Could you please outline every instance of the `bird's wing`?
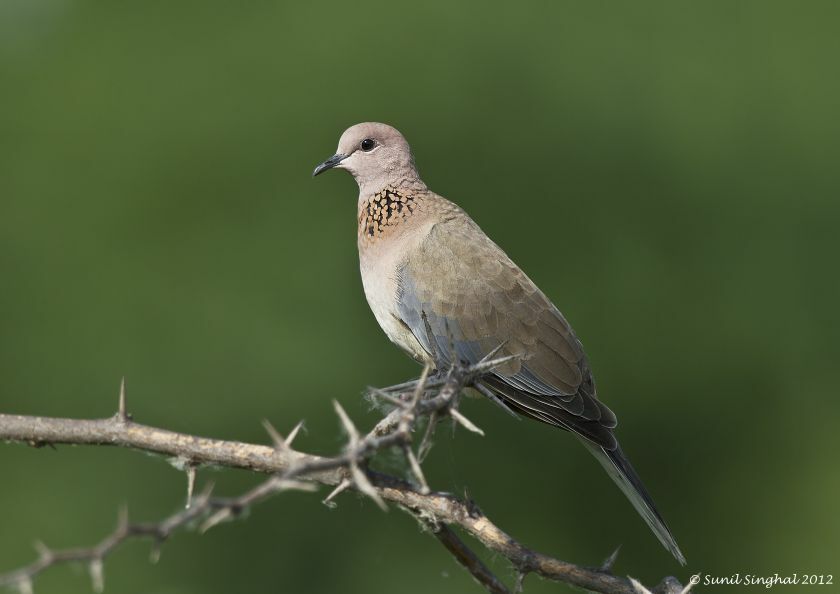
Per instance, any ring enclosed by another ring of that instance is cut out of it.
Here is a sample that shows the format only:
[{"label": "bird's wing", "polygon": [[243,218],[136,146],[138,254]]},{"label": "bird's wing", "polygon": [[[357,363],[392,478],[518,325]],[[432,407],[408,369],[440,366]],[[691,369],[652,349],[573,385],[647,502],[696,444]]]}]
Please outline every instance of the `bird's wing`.
[{"label": "bird's wing", "polygon": [[449,365],[454,357],[463,362],[475,363],[501,345],[500,355],[520,355],[521,359],[511,361],[482,379],[482,383],[512,408],[525,415],[572,431],[607,449],[615,449],[616,443],[611,431],[616,424],[615,416],[596,396],[593,378],[581,345],[566,319],[524,273],[466,215],[435,224],[426,238],[398,272],[398,311],[401,319],[422,346],[439,365]]},{"label": "bird's wing", "polygon": [[502,344],[500,355],[517,354],[522,358],[510,362],[479,381],[511,408],[529,417],[575,432],[601,463],[664,545],[684,565],[685,559],[671,533],[613,435],[616,419],[612,412],[597,399],[592,375],[580,342],[564,317],[524,273],[465,215],[435,225],[417,250],[399,271],[398,311],[403,322],[439,366],[451,364],[453,358],[473,364]]}]

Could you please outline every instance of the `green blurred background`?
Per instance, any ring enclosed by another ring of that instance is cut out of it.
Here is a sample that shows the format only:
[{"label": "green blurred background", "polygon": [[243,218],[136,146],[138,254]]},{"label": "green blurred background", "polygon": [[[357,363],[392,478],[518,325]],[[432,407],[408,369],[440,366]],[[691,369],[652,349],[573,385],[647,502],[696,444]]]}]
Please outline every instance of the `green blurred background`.
[{"label": "green blurred background", "polygon": [[[216,437],[266,442],[259,420],[269,418],[283,431],[306,418],[300,448],[330,454],[343,445],[330,400],[337,397],[362,427],[377,419],[361,396],[365,385],[386,385],[415,376],[419,369],[385,339],[363,299],[355,245],[355,183],[343,172],[310,179],[313,166],[331,154],[344,127],[366,119],[390,122],[407,134],[427,184],[464,207],[564,311],[587,346],[603,398],[621,417],[619,436],[683,547],[690,567],[680,570],[590,456],[566,434],[531,422],[515,423],[484,401],[468,401],[466,410],[488,437],[442,431],[425,468],[435,488],[472,496],[499,525],[538,550],[593,566],[623,542],[616,570],[651,583],[670,573],[839,573],[838,451],[838,188],[838,11],[835,3],[422,2],[87,2],[67,0],[1,0],[0,22],[0,412],[89,418],[113,414],[120,376],[128,377],[130,408],[140,422]],[[147,563],[147,543],[127,544],[106,563],[106,591],[123,593],[334,592],[477,592],[478,587],[410,517],[345,494],[333,512],[312,495],[290,493],[255,508],[247,521],[223,525],[204,535],[181,533],[165,546],[157,566]],[[32,560],[34,538],[56,547],[91,543],[110,530],[124,501],[135,519],[154,520],[178,508],[184,497],[184,477],[160,459],[115,449],[60,447],[56,450],[0,446],[0,572]],[[90,592],[83,570],[61,568],[38,579],[38,594]],[[224,494],[240,493],[259,477],[227,470],[198,474]],[[530,577],[525,592],[565,592],[569,588]],[[513,575],[500,559],[488,558],[505,578]]]}]

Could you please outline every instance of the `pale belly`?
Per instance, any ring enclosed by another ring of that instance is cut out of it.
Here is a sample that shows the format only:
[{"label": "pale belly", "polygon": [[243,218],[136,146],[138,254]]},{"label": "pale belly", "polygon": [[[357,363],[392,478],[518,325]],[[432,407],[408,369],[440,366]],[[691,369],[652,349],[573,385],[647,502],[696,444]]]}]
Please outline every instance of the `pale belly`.
[{"label": "pale belly", "polygon": [[366,299],[378,323],[390,340],[415,360],[421,363],[431,362],[431,357],[423,348],[406,325],[401,321],[397,307],[397,298],[399,291],[397,273],[402,263],[401,254],[389,252],[384,246],[370,246],[360,252],[360,270]]}]

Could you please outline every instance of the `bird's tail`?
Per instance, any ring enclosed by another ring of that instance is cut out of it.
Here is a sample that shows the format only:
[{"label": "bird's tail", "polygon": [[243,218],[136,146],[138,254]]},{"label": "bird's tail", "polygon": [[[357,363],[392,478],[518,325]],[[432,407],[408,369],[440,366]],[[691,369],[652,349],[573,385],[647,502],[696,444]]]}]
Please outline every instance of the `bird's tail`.
[{"label": "bird's tail", "polygon": [[663,545],[684,566],[686,561],[667,525],[657,510],[650,496],[633,468],[619,446],[612,450],[607,450],[585,439],[581,439],[582,443],[588,448],[627,497]]}]

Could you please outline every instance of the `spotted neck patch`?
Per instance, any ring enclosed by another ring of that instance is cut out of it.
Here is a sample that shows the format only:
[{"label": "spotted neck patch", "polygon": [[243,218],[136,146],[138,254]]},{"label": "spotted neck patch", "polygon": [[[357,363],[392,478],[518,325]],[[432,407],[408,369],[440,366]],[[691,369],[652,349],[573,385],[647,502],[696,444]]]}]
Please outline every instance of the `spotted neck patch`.
[{"label": "spotted neck patch", "polygon": [[393,227],[400,224],[416,210],[417,204],[416,198],[412,195],[392,187],[387,187],[366,199],[359,207],[359,236],[371,239],[388,232]]}]

